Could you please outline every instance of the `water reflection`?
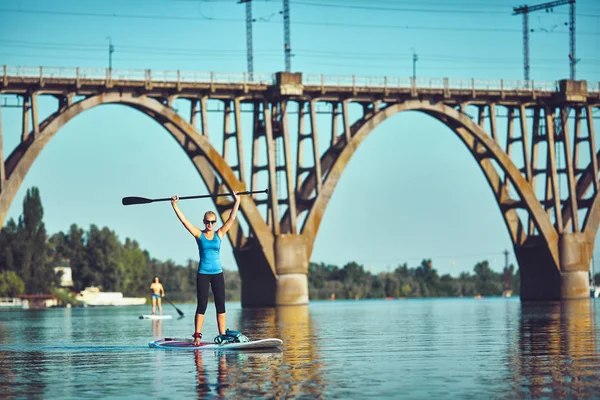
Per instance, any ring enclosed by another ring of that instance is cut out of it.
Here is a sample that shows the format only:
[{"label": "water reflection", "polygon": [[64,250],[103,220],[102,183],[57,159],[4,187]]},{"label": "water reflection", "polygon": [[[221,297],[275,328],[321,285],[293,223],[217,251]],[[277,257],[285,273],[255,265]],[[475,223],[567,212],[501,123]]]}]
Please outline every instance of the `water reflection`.
[{"label": "water reflection", "polygon": [[[203,364],[203,351],[195,351],[194,354],[197,371],[197,393],[199,399],[203,399],[212,393],[212,388],[209,382],[209,376]],[[227,379],[227,362],[225,353],[219,354],[217,383],[215,387],[216,393],[220,396],[226,396],[227,394],[226,390],[228,386]],[[210,358],[214,355],[210,354]]]},{"label": "water reflection", "polygon": [[209,351],[203,350],[193,351],[196,368],[196,388],[199,399],[216,396],[223,397],[234,395],[242,398],[271,397],[278,392],[275,371],[281,367],[281,350],[262,351],[246,351],[242,352],[222,350]]},{"label": "water reflection", "polygon": [[[234,393],[244,396],[265,396],[279,398],[306,396],[313,398],[323,398],[323,392],[326,386],[323,378],[322,365],[318,356],[318,341],[311,329],[308,306],[292,306],[288,307],[257,309],[241,309],[237,323],[238,329],[246,334],[252,339],[279,338],[283,339],[283,351],[279,350],[271,352],[224,352],[219,355],[219,383],[216,387],[224,391],[228,388]],[[199,370],[199,395],[206,395],[211,385],[207,386],[203,372]],[[197,367],[202,368],[202,355],[196,355]],[[236,367],[227,368],[232,365]]]},{"label": "water reflection", "polygon": [[152,320],[153,336],[156,338],[161,338],[163,337],[162,330],[162,320],[158,319],[160,320]]},{"label": "water reflection", "polygon": [[288,396],[308,395],[312,398],[324,398],[323,394],[327,386],[323,376],[323,365],[319,357],[319,339],[313,331],[308,306],[279,307],[276,311],[277,324],[279,337],[284,341],[285,350],[283,362],[285,367],[281,372],[290,382],[287,392]]},{"label": "water reflection", "polygon": [[49,361],[43,352],[34,351],[23,354],[17,358],[10,352],[0,352],[0,390],[3,392],[2,397],[6,396],[6,398],[39,396],[43,397],[46,389],[46,381],[43,376],[47,372],[46,363]]},{"label": "water reflection", "polygon": [[[10,353],[5,351],[0,351],[0,390],[7,396],[12,397],[13,393],[13,386],[17,380],[17,375],[16,370],[13,366],[13,362],[10,356]],[[8,336],[8,330],[5,329],[3,324],[4,323],[0,322],[0,346],[6,343],[10,343]]]},{"label": "water reflection", "polygon": [[590,300],[585,299],[548,304],[522,304],[520,323],[516,345],[511,345],[512,350],[509,359],[509,369],[513,371],[513,379],[512,392],[509,396],[538,398],[542,397],[571,398],[599,396],[598,387],[599,372],[597,367],[600,361],[598,353],[593,310]]},{"label": "water reflection", "polygon": [[149,349],[147,343],[150,335],[161,338],[188,326],[185,322],[153,320],[150,332],[146,323],[132,324],[131,319],[139,314],[139,309],[74,309],[68,313],[52,309],[43,314],[23,313],[0,313],[0,398],[76,398],[102,395],[109,398],[336,398],[510,398],[600,398],[600,355],[596,330],[599,301],[566,302],[551,304],[521,304],[519,300],[493,299],[476,300],[416,299],[402,302],[378,301],[314,302],[309,306],[255,310],[241,309],[231,313],[230,327],[243,332],[253,339],[277,337],[284,341],[282,350],[274,352],[196,351],[176,351]]}]

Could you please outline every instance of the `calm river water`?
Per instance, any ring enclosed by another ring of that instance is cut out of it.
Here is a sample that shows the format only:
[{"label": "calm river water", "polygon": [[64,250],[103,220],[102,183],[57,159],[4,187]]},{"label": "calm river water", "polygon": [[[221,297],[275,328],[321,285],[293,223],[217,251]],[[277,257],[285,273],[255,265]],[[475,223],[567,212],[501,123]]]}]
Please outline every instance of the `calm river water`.
[{"label": "calm river water", "polygon": [[[312,301],[308,307],[284,307],[277,309],[243,310],[238,303],[228,303],[228,327],[242,331],[252,338],[279,337],[285,342],[280,352],[243,352],[162,350],[150,349],[147,343],[154,338],[190,336],[193,331],[194,304],[177,305],[186,315],[180,319],[170,304],[165,304],[163,313],[173,315],[173,319],[161,321],[139,320],[138,315],[150,313],[149,307],[55,309],[40,311],[0,311],[0,398],[141,398],[189,399],[194,398],[330,398],[353,399],[407,398],[412,399],[435,398],[483,399],[496,398],[600,398],[599,315],[600,301],[589,300],[542,305],[522,305],[518,298],[465,299],[366,300],[356,301]],[[216,334],[214,306],[209,304],[204,330],[205,338]]]}]

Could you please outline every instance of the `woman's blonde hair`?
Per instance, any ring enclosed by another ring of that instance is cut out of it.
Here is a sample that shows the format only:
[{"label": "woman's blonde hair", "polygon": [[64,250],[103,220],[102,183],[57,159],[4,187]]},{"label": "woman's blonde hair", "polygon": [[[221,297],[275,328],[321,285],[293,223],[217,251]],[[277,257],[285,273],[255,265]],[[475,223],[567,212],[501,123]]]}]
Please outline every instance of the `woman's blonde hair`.
[{"label": "woman's blonde hair", "polygon": [[216,220],[217,218],[216,214],[212,211],[206,211],[204,215],[203,220],[206,220],[208,216],[214,216]]}]

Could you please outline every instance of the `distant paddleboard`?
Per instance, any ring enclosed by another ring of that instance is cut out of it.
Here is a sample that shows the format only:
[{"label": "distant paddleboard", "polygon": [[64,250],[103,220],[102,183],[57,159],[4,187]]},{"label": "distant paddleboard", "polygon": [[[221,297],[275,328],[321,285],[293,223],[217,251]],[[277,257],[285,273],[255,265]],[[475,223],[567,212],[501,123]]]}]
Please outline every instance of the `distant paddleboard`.
[{"label": "distant paddleboard", "polygon": [[203,342],[198,346],[194,345],[192,339],[165,338],[148,343],[150,348],[176,349],[199,350],[221,349],[224,350],[243,350],[266,349],[273,349],[282,345],[283,341],[276,338],[271,338],[247,342],[237,343],[218,344],[210,342]]},{"label": "distant paddleboard", "polygon": [[138,318],[140,319],[150,319],[154,320],[165,319],[170,319],[173,317],[170,315],[143,315]]}]

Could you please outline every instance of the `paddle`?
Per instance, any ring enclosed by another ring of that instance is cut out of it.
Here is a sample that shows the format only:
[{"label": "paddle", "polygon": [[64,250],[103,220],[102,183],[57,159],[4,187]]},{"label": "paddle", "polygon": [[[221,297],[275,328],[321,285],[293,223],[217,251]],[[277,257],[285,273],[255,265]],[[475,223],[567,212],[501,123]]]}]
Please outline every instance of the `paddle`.
[{"label": "paddle", "polygon": [[[149,198],[131,196],[133,197],[124,197],[122,200],[122,204],[126,206],[127,205],[146,204],[154,202],[163,201],[171,201],[171,198],[147,199]],[[189,196],[179,197],[179,200],[193,199],[204,198],[209,198],[215,196],[230,196],[230,193],[226,193],[222,194],[210,195],[205,195]],[[259,193],[268,193],[268,189],[264,189],[266,190],[238,192],[239,195],[245,195]]]},{"label": "paddle", "polygon": [[164,298],[175,308],[178,314],[182,317],[184,316],[183,312],[180,310],[165,296]]}]

